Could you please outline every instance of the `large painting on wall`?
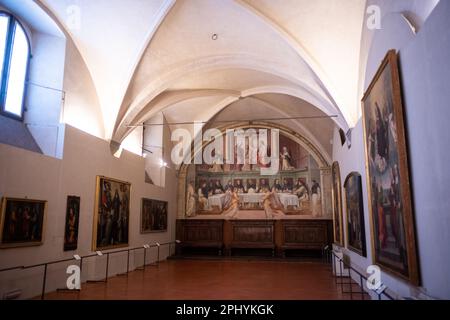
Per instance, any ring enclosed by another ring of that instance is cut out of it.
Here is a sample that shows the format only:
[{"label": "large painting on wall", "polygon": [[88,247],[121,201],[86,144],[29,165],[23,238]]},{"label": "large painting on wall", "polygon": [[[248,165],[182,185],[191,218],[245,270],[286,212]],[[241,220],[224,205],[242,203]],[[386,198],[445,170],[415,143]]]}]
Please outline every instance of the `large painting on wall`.
[{"label": "large painting on wall", "polygon": [[79,219],[80,215],[80,197],[74,196],[68,196],[67,200],[66,213],[65,231],[64,242],[64,251],[72,251],[77,250],[78,244]]},{"label": "large painting on wall", "polygon": [[163,232],[167,231],[168,219],[168,202],[155,200],[146,199],[142,199],[141,222],[141,233],[148,233]]},{"label": "large painting on wall", "polygon": [[367,257],[364,211],[362,191],[362,182],[361,175],[357,173],[351,173],[347,178],[344,184],[346,204],[347,238],[347,244],[349,249],[364,257]]},{"label": "large painting on wall", "polygon": [[[283,134],[279,134],[279,147],[273,148],[270,138],[267,142],[267,156],[272,159],[272,151],[279,148],[278,161],[279,167],[276,173],[269,175],[262,174],[264,168],[272,167],[272,162],[264,163],[261,155],[261,144],[256,151],[256,162],[251,163],[250,158],[251,153],[250,148],[251,143],[248,139],[244,146],[236,145],[234,155],[236,158],[240,147],[245,158],[242,164],[235,160],[232,164],[222,163],[194,165],[190,166],[187,174],[185,212],[185,218],[193,218],[201,216],[203,218],[231,217],[237,219],[262,219],[286,216],[305,216],[322,217],[324,211],[323,207],[321,170],[316,157],[295,139]],[[260,129],[254,129],[256,133]]]},{"label": "large painting on wall", "polygon": [[111,249],[128,246],[129,238],[129,225],[130,201],[131,183],[99,176],[98,175],[96,183],[96,195],[93,230],[93,251]]},{"label": "large painting on wall", "polygon": [[408,280],[415,285],[419,285],[419,271],[417,257],[413,211],[412,206],[406,142],[398,64],[398,57],[395,51],[389,51],[362,101],[366,154],[366,167],[369,195],[372,230],[373,260],[386,270]]},{"label": "large painting on wall", "polygon": [[0,248],[9,248],[18,247],[37,246],[43,244],[43,238],[45,219],[47,201],[23,199],[3,198],[1,209],[0,244]]},{"label": "large painting on wall", "polygon": [[332,190],[333,219],[334,233],[334,242],[339,245],[344,246],[343,231],[343,220],[342,205],[342,201],[341,188],[342,188],[340,172],[340,167],[338,162],[334,162],[332,166],[332,181],[333,185]]}]

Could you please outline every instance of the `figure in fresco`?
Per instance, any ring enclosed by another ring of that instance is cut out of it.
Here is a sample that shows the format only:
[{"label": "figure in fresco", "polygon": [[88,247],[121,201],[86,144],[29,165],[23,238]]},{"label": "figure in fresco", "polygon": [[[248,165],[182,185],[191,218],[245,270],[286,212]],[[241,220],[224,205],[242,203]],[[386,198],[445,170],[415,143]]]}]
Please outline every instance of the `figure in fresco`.
[{"label": "figure in fresco", "polygon": [[268,219],[278,216],[284,216],[285,214],[283,210],[283,206],[277,193],[275,188],[272,188],[272,190],[266,193],[263,199],[263,205],[266,216]]},{"label": "figure in fresco", "polygon": [[283,147],[282,152],[280,155],[281,159],[281,170],[284,171],[290,171],[295,169],[296,168],[292,166],[292,158],[289,152],[287,147]]},{"label": "figure in fresco", "polygon": [[186,214],[187,217],[191,217],[195,216],[196,212],[196,204],[197,196],[195,192],[194,185],[195,184],[191,181],[188,185],[187,192]]},{"label": "figure in fresco", "polygon": [[309,197],[308,190],[306,186],[300,178],[299,178],[297,182],[294,187],[294,193],[299,199],[300,204],[305,203],[303,202],[309,201]]},{"label": "figure in fresco", "polygon": [[280,180],[278,179],[276,179],[272,188],[273,190],[274,188],[277,193],[281,193],[283,190],[283,188],[281,184],[280,185]]},{"label": "figure in fresco", "polygon": [[263,140],[260,140],[259,145],[257,157],[258,167],[261,168],[270,168],[271,164],[270,157],[270,147],[265,144],[267,143]]},{"label": "figure in fresco", "polygon": [[224,189],[220,181],[221,180],[216,180],[216,182],[214,188],[214,195],[224,194],[222,193],[224,193]]},{"label": "figure in fresco", "polygon": [[255,179],[248,179],[247,182],[247,193],[255,193],[259,190],[257,190],[256,181]]},{"label": "figure in fresco", "polygon": [[293,192],[293,187],[291,182],[286,178],[283,181],[283,193],[288,194],[292,194]]},{"label": "figure in fresco", "polygon": [[218,155],[214,160],[212,165],[209,170],[209,172],[216,173],[220,173],[224,172],[224,169],[222,164],[223,160],[219,160],[219,159],[223,159],[222,155],[219,153],[217,153]]},{"label": "figure in fresco", "polygon": [[225,187],[225,192],[229,191],[229,190],[233,189],[233,184],[231,180],[230,179]]},{"label": "figure in fresco", "polygon": [[208,205],[209,189],[208,189],[206,181],[203,181],[201,185],[201,187],[198,191],[199,201],[199,208],[200,210],[205,211],[208,209]]},{"label": "figure in fresco", "polygon": [[228,209],[225,210],[223,214],[225,217],[233,219],[237,218],[237,216],[239,212],[239,197],[236,191],[236,189],[233,189],[229,191],[229,193],[231,196],[230,204],[228,208]]},{"label": "figure in fresco", "polygon": [[235,185],[234,188],[236,192],[241,194],[245,193],[245,189],[243,185],[241,180],[239,179],[235,181]]},{"label": "figure in fresco", "polygon": [[215,185],[213,181],[214,180],[210,180],[209,184],[208,185],[208,198],[214,195]]},{"label": "figure in fresco", "polygon": [[317,217],[321,215],[319,207],[321,196],[321,189],[319,183],[315,180],[313,180],[312,183],[311,191],[312,199],[311,197],[312,205],[312,215],[315,217]]},{"label": "figure in fresco", "polygon": [[259,188],[258,192],[261,193],[266,193],[270,191],[270,187],[268,183],[267,179],[261,179],[260,182]]}]

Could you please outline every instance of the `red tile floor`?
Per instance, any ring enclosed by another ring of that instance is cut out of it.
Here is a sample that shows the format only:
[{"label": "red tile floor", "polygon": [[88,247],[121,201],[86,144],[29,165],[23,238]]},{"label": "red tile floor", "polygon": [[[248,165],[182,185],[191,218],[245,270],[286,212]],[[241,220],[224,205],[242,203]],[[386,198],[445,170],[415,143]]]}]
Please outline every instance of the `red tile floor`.
[{"label": "red tile floor", "polygon": [[[77,293],[53,293],[46,295],[46,299],[117,300],[346,300],[350,299],[350,294],[341,294],[341,288],[332,276],[330,266],[319,262],[262,261],[230,260],[170,260],[159,264],[159,267],[148,266],[144,271],[133,271],[126,276],[109,278],[107,283],[101,283],[83,284],[81,292]],[[356,299],[361,299],[361,295],[352,295]],[[357,291],[358,287],[354,285],[353,290]]]}]

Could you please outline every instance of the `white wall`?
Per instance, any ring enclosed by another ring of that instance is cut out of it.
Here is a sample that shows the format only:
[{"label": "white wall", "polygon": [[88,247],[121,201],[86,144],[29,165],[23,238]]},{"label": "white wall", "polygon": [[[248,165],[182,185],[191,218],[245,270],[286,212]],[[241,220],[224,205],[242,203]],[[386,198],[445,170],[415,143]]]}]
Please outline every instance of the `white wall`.
[{"label": "white wall", "polygon": [[[403,281],[383,272],[383,282],[392,290],[402,296],[421,296],[421,293],[436,298],[450,298],[450,277],[448,273],[450,262],[450,252],[447,247],[450,242],[450,200],[448,194],[450,187],[450,172],[448,168],[450,161],[450,152],[446,145],[446,140],[450,135],[448,102],[450,98],[448,87],[450,72],[448,61],[450,54],[450,1],[441,1],[416,36],[409,32],[401,15],[389,16],[382,23],[383,29],[375,32],[365,68],[362,73],[366,72],[365,89],[367,87],[387,51],[394,48],[400,51],[400,63],[409,150],[409,155],[415,214],[419,259],[422,281],[422,289],[412,287]],[[360,119],[353,131],[353,140],[351,151],[341,145],[335,132],[333,158],[341,164],[342,182],[351,171],[359,171],[363,178],[363,187],[368,253],[367,259],[350,252],[352,263],[364,270],[368,265],[372,264],[368,205],[365,168],[365,154],[363,142],[362,122]]]},{"label": "white wall", "polygon": [[66,42],[64,38],[56,37],[33,31],[32,34],[32,59],[30,60],[29,75],[28,74],[29,82],[27,88],[25,104],[26,109],[25,116],[25,122],[34,138],[44,154],[55,157],[62,157],[62,146],[57,143],[61,141],[60,136],[64,134],[63,128],[60,127],[61,109],[64,97],[62,92],[64,75]]},{"label": "white wall", "polygon": [[[0,196],[48,200],[48,206],[44,237],[44,245],[36,247],[0,250],[0,269],[21,265],[29,265],[70,257],[76,253],[82,255],[91,253],[93,215],[96,178],[98,174],[132,183],[130,222],[130,246],[134,247],[149,243],[164,242],[175,239],[176,193],[167,191],[176,189],[176,179],[174,170],[166,170],[166,188],[158,188],[144,183],[145,160],[124,150],[119,160],[111,155],[109,143],[66,125],[65,134],[64,158],[60,160],[6,145],[0,145]],[[144,235],[140,235],[140,204],[143,197],[169,201],[169,224],[167,233]],[[4,293],[19,289],[23,290],[22,298],[29,298],[40,294],[42,269],[34,269],[29,271],[16,271],[0,274],[0,300]],[[81,197],[81,202],[78,250],[74,252],[63,253],[63,248],[66,202],[68,195],[76,195]],[[63,288],[67,278],[64,265],[49,267],[47,291]],[[100,278],[104,273],[105,259],[90,259],[84,266],[82,280]],[[110,274],[123,272],[126,267],[126,256],[118,255],[111,259]],[[130,258],[131,267],[142,264],[142,251]],[[162,251],[162,258],[166,257],[168,253],[167,248]],[[152,257],[147,259],[154,259],[155,249]]]}]

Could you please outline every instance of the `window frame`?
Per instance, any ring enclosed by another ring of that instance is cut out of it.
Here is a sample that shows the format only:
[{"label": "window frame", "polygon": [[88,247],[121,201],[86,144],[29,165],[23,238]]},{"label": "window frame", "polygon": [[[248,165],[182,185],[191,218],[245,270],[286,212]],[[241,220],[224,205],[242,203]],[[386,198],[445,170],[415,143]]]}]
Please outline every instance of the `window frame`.
[{"label": "window frame", "polygon": [[[30,64],[32,56],[31,51],[31,45],[30,36],[21,21],[9,12],[0,9],[0,15],[8,16],[9,20],[7,31],[6,40],[2,72],[0,75],[1,79],[0,92],[0,114],[7,117],[20,121],[24,121],[24,114],[26,110],[25,105]],[[17,25],[21,28],[25,35],[28,46],[28,50],[24,84],[23,85],[23,99],[20,111],[20,115],[5,110],[6,106],[6,102],[11,64],[13,52],[14,38]]]}]

